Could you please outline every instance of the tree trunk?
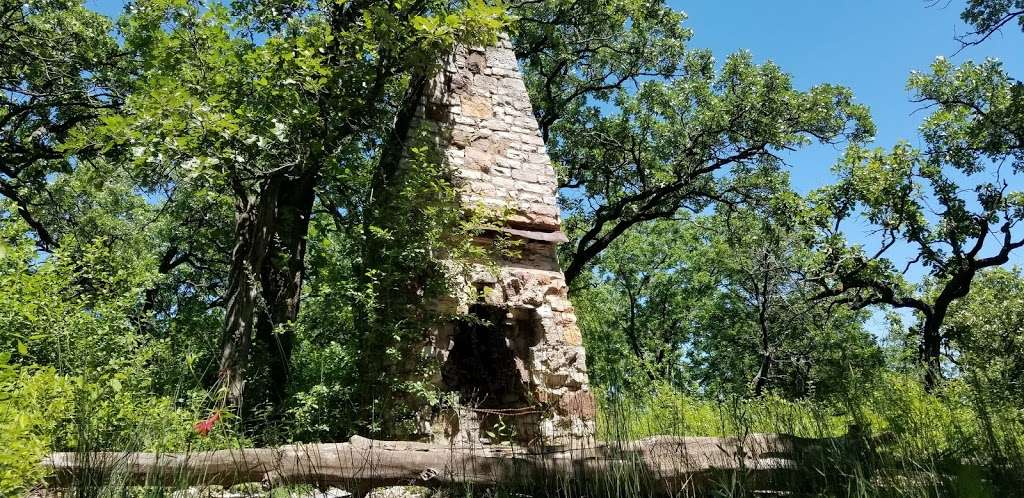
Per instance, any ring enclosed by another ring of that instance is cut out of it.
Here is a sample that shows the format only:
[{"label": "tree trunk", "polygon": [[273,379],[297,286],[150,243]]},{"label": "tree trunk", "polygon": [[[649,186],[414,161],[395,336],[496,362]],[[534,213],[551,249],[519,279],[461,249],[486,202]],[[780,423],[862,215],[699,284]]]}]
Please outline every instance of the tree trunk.
[{"label": "tree trunk", "polygon": [[359,494],[378,486],[415,484],[436,487],[465,485],[521,487],[549,491],[568,487],[586,491],[588,486],[638,486],[647,494],[673,496],[714,485],[717,479],[740,471],[748,481],[764,486],[771,482],[786,483],[808,455],[816,454],[841,442],[768,434],[753,434],[746,437],[685,437],[659,436],[610,444],[592,444],[571,448],[529,448],[502,446],[455,447],[442,444],[376,441],[354,436],[349,443],[292,445],[276,448],[223,450],[183,454],[126,453],[108,452],[86,453],[54,453],[42,465],[53,473],[49,481],[56,486],[96,486],[113,478],[124,484],[172,485],[215,484],[227,486],[249,482],[261,482],[268,486],[303,483],[322,487],[337,486]]},{"label": "tree trunk", "polygon": [[771,354],[764,350],[761,355],[761,360],[759,369],[752,382],[754,397],[761,397],[768,385],[768,381],[772,364],[773,363]]},{"label": "tree trunk", "polygon": [[[283,406],[289,379],[290,356],[294,340],[292,325],[299,312],[308,226],[315,195],[316,172],[305,172],[296,176],[277,175],[265,181],[259,193],[237,202],[235,234],[236,243],[233,250],[227,290],[226,309],[219,376],[227,392],[227,404],[243,407],[251,360],[259,361],[257,366],[267,371],[258,382],[266,398],[255,402],[268,401],[277,411]],[[257,348],[253,347],[254,334]]]},{"label": "tree trunk", "polygon": [[277,189],[276,218],[269,252],[260,271],[260,279],[263,298],[267,305],[266,315],[257,322],[256,338],[268,362],[269,399],[275,408],[282,408],[285,400],[290,379],[290,359],[295,340],[294,323],[299,314],[303,279],[308,230],[315,197],[316,172],[307,172],[300,177],[283,179]]},{"label": "tree trunk", "polygon": [[[760,353],[761,359],[758,371],[752,383],[754,396],[759,397],[763,394],[768,384],[773,362],[771,343],[771,330],[768,322],[769,304],[770,306],[769,281],[770,275],[768,271],[762,271],[763,284],[760,291],[758,317],[758,322],[760,334]],[[762,268],[767,267],[768,252],[766,250],[763,254]]]},{"label": "tree trunk", "polygon": [[260,293],[255,276],[266,255],[269,236],[267,232],[271,223],[266,219],[271,211],[264,205],[270,202],[270,197],[264,194],[260,198],[236,199],[235,245],[232,254],[225,300],[226,304],[220,365],[218,375],[223,387],[227,392],[226,404],[243,407],[246,377],[250,358],[253,333]]},{"label": "tree trunk", "polygon": [[942,380],[941,363],[941,348],[942,342],[941,327],[945,313],[934,312],[925,318],[922,328],[922,335],[920,349],[920,360],[925,369],[923,381],[924,388],[928,392],[932,392]]}]

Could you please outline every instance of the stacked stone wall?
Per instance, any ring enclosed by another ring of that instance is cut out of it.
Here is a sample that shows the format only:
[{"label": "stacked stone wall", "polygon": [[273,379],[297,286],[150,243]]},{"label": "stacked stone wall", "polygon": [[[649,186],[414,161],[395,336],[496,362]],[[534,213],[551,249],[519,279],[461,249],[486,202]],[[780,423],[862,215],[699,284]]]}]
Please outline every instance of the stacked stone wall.
[{"label": "stacked stone wall", "polygon": [[[510,349],[516,349],[516,372],[529,395],[527,401],[503,409],[462,407],[456,415],[436,416],[426,423],[438,438],[462,441],[479,439],[498,417],[502,426],[514,426],[516,438],[549,443],[592,437],[594,429],[595,406],[586,371],[586,356],[574,310],[568,298],[568,288],[557,261],[556,244],[563,241],[556,195],[557,179],[548,156],[509,40],[503,37],[495,47],[459,49],[431,83],[417,114],[420,122],[436,133],[436,142],[455,175],[455,182],[467,207],[482,206],[503,216],[504,228],[482,235],[478,242],[486,247],[499,236],[520,240],[516,254],[496,257],[493,261],[473,267],[470,277],[454,286],[466,290],[446,302],[455,314],[467,314],[476,305],[505,311],[490,333],[509,334],[506,340]],[[443,366],[449,361],[461,324],[452,322],[435,329],[430,349]],[[535,330],[537,339],[524,351],[512,346],[523,329]],[[446,386],[441,375],[435,381],[445,389],[457,392],[457,386]]]},{"label": "stacked stone wall", "polygon": [[556,196],[557,180],[536,122],[524,82],[508,39],[502,39],[497,46],[484,49],[465,49],[457,51],[442,73],[431,83],[421,117],[441,125],[447,134],[446,160],[457,169],[464,199],[468,203],[480,203],[487,207],[511,211],[507,221],[512,227],[555,232],[561,230]]}]

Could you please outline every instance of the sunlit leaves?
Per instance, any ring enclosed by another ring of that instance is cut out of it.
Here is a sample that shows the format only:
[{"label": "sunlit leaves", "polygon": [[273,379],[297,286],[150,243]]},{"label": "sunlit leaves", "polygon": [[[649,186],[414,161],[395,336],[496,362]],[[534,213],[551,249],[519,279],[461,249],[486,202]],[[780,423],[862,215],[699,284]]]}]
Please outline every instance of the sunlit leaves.
[{"label": "sunlit leaves", "polygon": [[1018,28],[1024,30],[1024,0],[969,0],[968,5],[961,14],[961,19],[974,26],[976,31],[959,40],[965,44],[979,44],[994,33],[1005,27],[1009,29]]},{"label": "sunlit leaves", "polygon": [[768,178],[784,166],[779,154],[814,142],[833,143],[841,141],[856,143],[870,138],[875,132],[866,107],[856,102],[848,88],[822,84],[804,92],[793,88],[790,76],[773,63],[755,64],[750,53],[742,52],[727,57],[720,71],[715,71],[713,58],[704,50],[684,53],[678,73],[668,80],[645,80],[636,88],[618,88],[611,108],[594,103],[581,106],[554,125],[555,141],[548,146],[559,167],[561,185],[571,187],[562,198],[569,213],[567,224],[579,242],[571,255],[569,273],[571,278],[602,244],[622,230],[647,220],[670,217],[680,210],[699,212],[716,203],[735,204],[748,202],[772,192],[771,186],[755,180]]},{"label": "sunlit leaves", "polygon": [[1024,166],[1024,84],[1011,78],[1004,70],[1001,62],[990,58],[980,63],[968,62],[955,67],[948,59],[938,58],[932,65],[930,73],[913,73],[908,84],[918,100],[933,107],[935,111],[922,123],[922,133],[933,161],[947,164],[969,174],[979,173],[989,161],[1009,160],[1012,168],[1018,173]]}]

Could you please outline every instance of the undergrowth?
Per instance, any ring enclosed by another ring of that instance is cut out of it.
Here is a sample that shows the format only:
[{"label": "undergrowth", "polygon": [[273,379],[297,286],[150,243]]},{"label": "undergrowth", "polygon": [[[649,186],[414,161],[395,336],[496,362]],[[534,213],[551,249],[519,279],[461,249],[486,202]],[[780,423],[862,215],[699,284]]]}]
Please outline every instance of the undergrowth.
[{"label": "undergrowth", "polygon": [[[790,401],[771,396],[754,399],[709,400],[680,393],[663,385],[642,396],[624,396],[606,392],[601,396],[597,439],[612,445],[656,435],[753,437],[759,433],[783,433],[819,442],[819,450],[800,460],[794,472],[778,473],[781,478],[766,482],[751,471],[730,471],[713,475],[710,482],[681,484],[676,491],[679,496],[762,496],[769,491],[797,496],[1000,497],[1024,494],[1024,412],[985,395],[983,388],[965,381],[950,381],[939,393],[925,393],[913,379],[890,375],[858,400],[838,399],[830,402]],[[0,460],[0,491],[5,496],[23,495],[41,484],[45,475],[37,463],[51,450],[91,451],[101,449],[143,451],[184,451],[247,446],[252,443],[233,435],[231,421],[216,425],[207,436],[196,435],[193,425],[201,413],[155,399],[130,401],[95,394],[73,379],[63,379],[45,368],[15,377],[8,370],[5,395],[0,405],[0,441],[6,448]],[[647,496],[656,492],[643,486],[642,466],[601,474],[585,473],[561,482],[504,482],[500,488],[445,490],[449,494],[502,496]],[[132,487],[114,481],[92,482],[73,492],[77,496],[170,496],[173,488]],[[251,486],[244,488],[254,495],[307,496],[314,491],[305,487],[281,488],[270,492]],[[117,422],[116,435],[100,426]]]}]

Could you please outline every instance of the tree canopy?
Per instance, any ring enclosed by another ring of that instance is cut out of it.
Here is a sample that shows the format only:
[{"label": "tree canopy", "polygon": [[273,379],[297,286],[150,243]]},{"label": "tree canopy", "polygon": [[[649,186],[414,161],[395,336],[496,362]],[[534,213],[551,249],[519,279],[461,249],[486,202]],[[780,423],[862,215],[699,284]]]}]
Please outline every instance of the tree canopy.
[{"label": "tree canopy", "polygon": [[[1024,85],[998,59],[963,60],[940,57],[908,79],[909,98],[922,109],[919,135],[877,148],[871,111],[841,81],[804,86],[783,67],[745,50],[725,55],[694,47],[686,15],[663,0],[348,0],[132,1],[112,20],[77,0],[0,0],[0,445],[17,449],[0,457],[0,495],[23,491],[41,477],[34,463],[46,450],[135,449],[157,451],[340,440],[355,434],[399,438],[417,434],[420,419],[446,410],[462,393],[441,391],[433,380],[444,374],[424,347],[424,337],[439,320],[475,324],[517,318],[511,309],[450,317],[435,304],[459,291],[473,292],[486,305],[487,289],[452,289],[471,262],[517,254],[523,248],[501,234],[498,247],[481,247],[481,235],[498,233],[504,214],[463,203],[453,159],[440,152],[425,97],[457,50],[510,43],[525,85],[541,138],[528,153],[549,156],[557,178],[557,207],[567,239],[545,271],[562,270],[571,290],[556,290],[567,314],[577,313],[586,357],[602,430],[611,431],[615,402],[634,403],[656,420],[678,399],[694,407],[818,407],[825,413],[820,426],[877,441],[869,426],[903,436],[909,414],[946,413],[950,427],[977,408],[980,421],[937,443],[928,457],[957,467],[977,456],[952,450],[958,443],[1000,446],[988,463],[1005,471],[1013,457],[992,426],[1020,428],[1022,277],[1010,264],[1024,245]],[[1023,1],[969,0],[961,15],[972,31],[950,41],[952,49],[979,46],[999,30],[1024,29]],[[802,149],[824,145],[837,151],[830,178],[824,164],[809,164],[822,178],[810,192],[795,189],[788,166]],[[888,311],[893,330],[881,330],[880,317]]]}]

